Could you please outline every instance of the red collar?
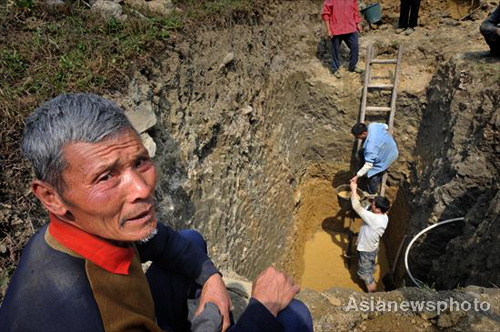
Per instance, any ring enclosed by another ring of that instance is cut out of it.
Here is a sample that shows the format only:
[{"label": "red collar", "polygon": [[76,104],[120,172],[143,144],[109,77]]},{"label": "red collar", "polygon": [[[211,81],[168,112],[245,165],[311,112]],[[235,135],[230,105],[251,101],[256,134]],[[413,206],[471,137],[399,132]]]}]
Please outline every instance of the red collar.
[{"label": "red collar", "polygon": [[62,245],[67,248],[104,269],[112,273],[117,274],[128,275],[128,270],[135,252],[132,247],[123,247],[117,246],[101,238],[86,232],[70,224],[59,219],[50,212],[49,234],[54,238]]}]

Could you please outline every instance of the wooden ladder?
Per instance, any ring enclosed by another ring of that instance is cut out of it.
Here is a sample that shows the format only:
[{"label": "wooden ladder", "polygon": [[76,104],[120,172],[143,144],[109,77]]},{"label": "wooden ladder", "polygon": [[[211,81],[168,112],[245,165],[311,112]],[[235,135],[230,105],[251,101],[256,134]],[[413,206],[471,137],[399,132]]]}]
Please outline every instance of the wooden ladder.
[{"label": "wooden ladder", "polygon": [[[364,123],[367,112],[373,114],[379,114],[382,112],[390,112],[389,115],[387,124],[389,133],[392,134],[393,130],[393,126],[396,110],[397,89],[399,81],[399,77],[403,50],[403,46],[401,43],[398,47],[397,59],[379,59],[373,58],[374,49],[373,45],[369,45],[367,51],[365,73],[359,122]],[[390,84],[371,84],[372,66],[375,64],[395,64],[395,73],[393,82]],[[367,106],[367,96],[370,90],[373,89],[392,90],[390,105],[390,107],[371,106]],[[387,175],[387,171],[383,176],[380,195],[384,195],[386,187]],[[361,145],[361,140],[358,140],[357,148],[357,152],[359,152]]]}]

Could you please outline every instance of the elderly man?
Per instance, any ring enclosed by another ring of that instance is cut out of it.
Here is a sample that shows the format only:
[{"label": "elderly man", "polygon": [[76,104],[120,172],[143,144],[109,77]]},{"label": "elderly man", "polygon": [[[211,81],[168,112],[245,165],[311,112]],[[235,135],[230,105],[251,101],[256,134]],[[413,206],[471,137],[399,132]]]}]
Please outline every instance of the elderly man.
[{"label": "elderly man", "polygon": [[388,125],[380,123],[372,123],[368,125],[362,123],[358,123],[352,127],[351,132],[356,138],[364,141],[363,148],[360,152],[364,161],[364,165],[350,181],[357,182],[358,178],[366,175],[368,179],[367,191],[371,194],[377,193],[379,185],[385,172],[398,156],[398,150],[395,142],[392,136],[388,131]]},{"label": "elderly man", "polygon": [[[57,97],[39,108],[27,119],[23,142],[23,152],[33,165],[36,177],[32,183],[32,191],[49,212],[50,223],[41,228],[27,244],[0,309],[0,331],[204,331],[226,331],[230,324],[229,313],[231,301],[219,272],[206,254],[206,245],[201,235],[193,231],[177,232],[157,221],[154,197],[156,182],[155,167],[140,139],[121,109],[113,103],[95,95],[87,94],[70,94]],[[256,280],[249,305],[238,322],[228,329],[232,331],[312,331],[312,321],[306,307],[302,303],[292,299],[299,289],[290,278],[272,268],[268,268]],[[187,297],[201,287],[200,303],[193,321],[188,321]],[[147,273],[143,273],[141,262],[153,261]]]}]

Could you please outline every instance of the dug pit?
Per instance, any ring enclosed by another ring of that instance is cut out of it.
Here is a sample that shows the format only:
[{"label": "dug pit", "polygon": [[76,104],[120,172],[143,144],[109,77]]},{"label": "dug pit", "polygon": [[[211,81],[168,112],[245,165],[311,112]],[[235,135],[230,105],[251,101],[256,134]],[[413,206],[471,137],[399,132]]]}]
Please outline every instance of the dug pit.
[{"label": "dug pit", "polygon": [[[297,241],[304,244],[296,246],[294,273],[302,287],[320,291],[336,287],[347,288],[361,291],[365,289],[364,283],[357,275],[357,259],[356,240],[362,221],[355,212],[346,210],[341,207],[337,195],[341,195],[344,199],[350,197],[350,191],[341,191],[337,193],[335,188],[349,181],[349,172],[343,171],[334,171],[339,167],[322,165],[309,167],[310,172],[321,170],[321,172],[308,173],[303,182],[298,189],[301,197],[300,203],[297,208],[295,217],[299,226]],[[391,226],[387,231],[380,244],[375,274],[378,292],[384,290],[383,276],[389,273],[396,253],[391,251],[397,249],[401,234],[394,230],[395,226]],[[389,213],[392,224],[397,223],[396,219],[401,218],[400,211],[401,198]],[[352,218],[353,222],[351,228],[354,234],[350,250],[348,249],[349,239],[349,229]],[[395,201],[394,188],[389,188],[388,195],[391,201]],[[399,228],[406,224],[406,219],[403,222],[399,221]],[[337,174],[330,178],[330,174]]]}]

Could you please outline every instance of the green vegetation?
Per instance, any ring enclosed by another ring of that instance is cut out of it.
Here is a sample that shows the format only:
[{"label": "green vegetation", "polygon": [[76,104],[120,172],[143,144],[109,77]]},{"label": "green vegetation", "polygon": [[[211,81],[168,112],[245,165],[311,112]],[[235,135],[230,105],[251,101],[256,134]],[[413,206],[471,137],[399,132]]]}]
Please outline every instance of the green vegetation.
[{"label": "green vegetation", "polygon": [[208,16],[212,18],[216,15],[226,14],[231,13],[235,13],[240,11],[245,12],[251,9],[254,1],[250,0],[214,0],[210,1],[188,0],[175,0],[172,2],[181,8],[185,8],[188,12],[188,16],[192,18],[204,18]]}]

